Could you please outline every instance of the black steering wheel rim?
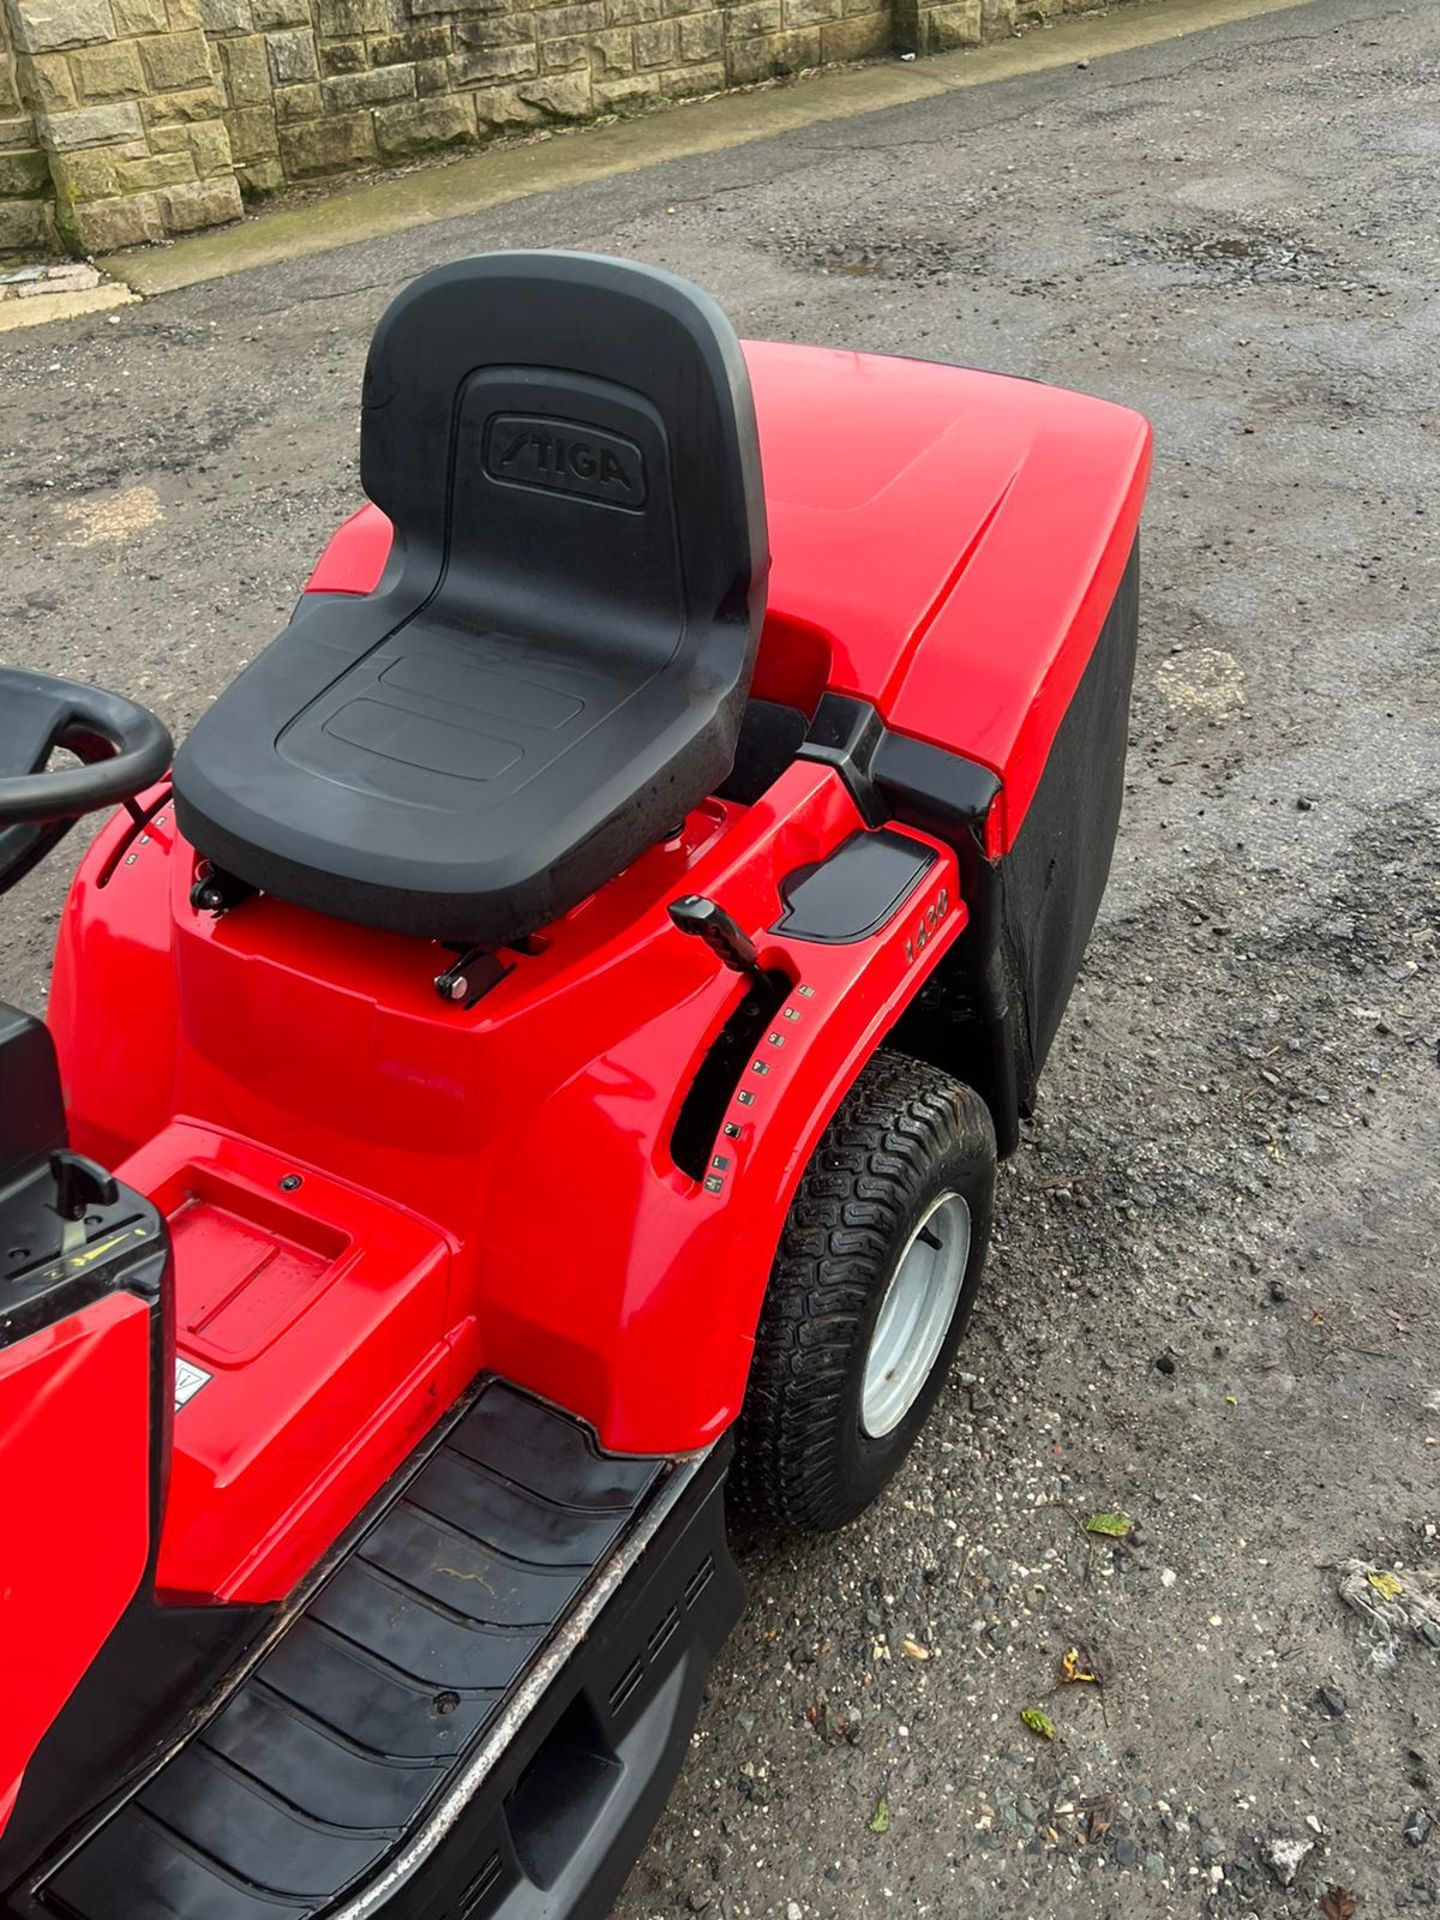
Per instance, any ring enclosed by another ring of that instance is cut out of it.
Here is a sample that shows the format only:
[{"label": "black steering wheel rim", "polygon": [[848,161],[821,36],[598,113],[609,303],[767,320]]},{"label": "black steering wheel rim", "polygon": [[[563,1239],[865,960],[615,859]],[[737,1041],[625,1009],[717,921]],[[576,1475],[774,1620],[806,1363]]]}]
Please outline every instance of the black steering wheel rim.
[{"label": "black steering wheel rim", "polygon": [[[103,690],[28,669],[0,669],[0,829],[72,823],[83,815],[125,802],[160,779],[170,764],[174,745],[164,723],[138,704]],[[45,764],[57,747],[69,750],[85,764],[46,772]],[[27,768],[23,773],[6,773],[3,768],[17,759]]]}]

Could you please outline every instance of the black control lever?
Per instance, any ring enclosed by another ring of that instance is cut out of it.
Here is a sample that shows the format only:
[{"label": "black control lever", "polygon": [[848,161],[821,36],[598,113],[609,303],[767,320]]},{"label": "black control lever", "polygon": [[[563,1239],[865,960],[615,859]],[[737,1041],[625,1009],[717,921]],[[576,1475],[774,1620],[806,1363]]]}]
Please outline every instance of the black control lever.
[{"label": "black control lever", "polygon": [[72,1254],[86,1243],[85,1218],[91,1208],[115,1206],[118,1196],[117,1182],[108,1171],[91,1159],[66,1149],[51,1152],[49,1166],[56,1190],[55,1207],[64,1224],[61,1243],[62,1256]]},{"label": "black control lever", "polygon": [[114,1206],[118,1197],[117,1183],[108,1171],[91,1159],[68,1150],[57,1150],[50,1155],[50,1171],[56,1187],[55,1209],[65,1221],[80,1221],[91,1208]]},{"label": "black control lever", "polygon": [[735,972],[763,980],[764,974],[755,945],[730,915],[714,901],[703,896],[689,895],[670,903],[668,910],[672,922],[681,932],[700,937],[725,966]]}]

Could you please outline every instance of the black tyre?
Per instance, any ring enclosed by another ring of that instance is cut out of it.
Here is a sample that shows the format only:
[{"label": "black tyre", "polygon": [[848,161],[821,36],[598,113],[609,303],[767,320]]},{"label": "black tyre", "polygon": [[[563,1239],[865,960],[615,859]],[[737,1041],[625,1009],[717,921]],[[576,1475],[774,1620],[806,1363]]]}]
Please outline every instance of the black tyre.
[{"label": "black tyre", "polygon": [[991,1221],[996,1159],[991,1115],[977,1093],[935,1068],[896,1053],[879,1052],[864,1068],[821,1139],[790,1207],[764,1304],[729,1485],[734,1504],[758,1517],[822,1532],[843,1525],[874,1499],[898,1470],[933,1404],[969,1318],[983,1269]]}]

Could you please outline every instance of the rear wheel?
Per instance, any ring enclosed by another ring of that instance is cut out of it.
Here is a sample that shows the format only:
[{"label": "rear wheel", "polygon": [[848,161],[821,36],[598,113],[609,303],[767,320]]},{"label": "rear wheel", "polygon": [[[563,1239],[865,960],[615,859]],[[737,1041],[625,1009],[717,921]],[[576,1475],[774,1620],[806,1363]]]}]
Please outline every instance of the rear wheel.
[{"label": "rear wheel", "polygon": [[988,1242],[995,1175],[995,1144],[990,1115],[979,1095],[937,1069],[899,1054],[879,1053],[868,1063],[823,1135],[790,1208],[761,1316],[730,1485],[736,1504],[760,1516],[813,1530],[833,1530],[873,1500],[901,1465],[940,1390],[979,1286]]}]

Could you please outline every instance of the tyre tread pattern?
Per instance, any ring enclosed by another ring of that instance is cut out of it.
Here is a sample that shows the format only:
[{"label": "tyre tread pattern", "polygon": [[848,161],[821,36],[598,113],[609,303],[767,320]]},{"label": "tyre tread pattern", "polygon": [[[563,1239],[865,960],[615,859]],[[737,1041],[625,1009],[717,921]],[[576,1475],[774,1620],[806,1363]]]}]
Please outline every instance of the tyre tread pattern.
[{"label": "tyre tread pattern", "polygon": [[[737,1430],[737,1459],[730,1478],[730,1503],[760,1519],[822,1531],[841,1523],[850,1513],[835,1437],[853,1381],[857,1348],[917,1197],[937,1164],[995,1153],[990,1113],[977,1093],[938,1069],[897,1052],[880,1051],[865,1065],[831,1122],[804,1172],[788,1214],[759,1323],[750,1382]],[[981,1254],[988,1231],[988,1217],[974,1221]]]}]

